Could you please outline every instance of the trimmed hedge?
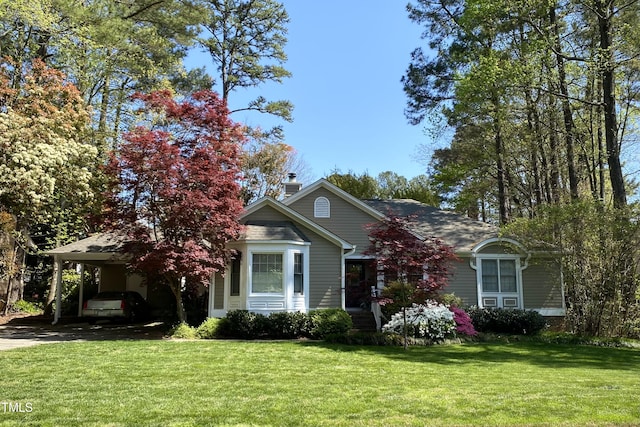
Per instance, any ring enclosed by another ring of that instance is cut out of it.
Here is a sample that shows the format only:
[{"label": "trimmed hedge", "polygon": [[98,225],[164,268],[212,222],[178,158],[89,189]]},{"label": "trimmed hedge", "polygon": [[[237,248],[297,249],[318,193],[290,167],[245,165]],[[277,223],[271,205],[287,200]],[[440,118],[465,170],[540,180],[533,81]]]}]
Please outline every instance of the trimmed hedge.
[{"label": "trimmed hedge", "polygon": [[218,318],[208,318],[196,328],[196,337],[203,339],[213,339],[219,337],[219,333],[220,325],[222,320]]},{"label": "trimmed hedge", "polygon": [[322,309],[309,312],[310,324],[310,334],[312,338],[321,339],[334,334],[345,334],[353,327],[352,319],[346,311],[341,309]]},{"label": "trimmed hedge", "polygon": [[341,309],[314,310],[307,314],[300,312],[274,312],[268,316],[243,310],[234,310],[227,313],[226,317],[219,319],[215,328],[215,336],[225,338],[250,339],[292,339],[306,337],[317,339],[322,339],[331,334],[342,334],[348,332],[352,327],[352,320],[348,313]]},{"label": "trimmed hedge", "polygon": [[539,313],[532,310],[493,308],[483,308],[471,307],[466,310],[472,321],[473,325],[478,332],[486,332],[512,334],[533,335],[537,334],[547,326],[546,319]]}]

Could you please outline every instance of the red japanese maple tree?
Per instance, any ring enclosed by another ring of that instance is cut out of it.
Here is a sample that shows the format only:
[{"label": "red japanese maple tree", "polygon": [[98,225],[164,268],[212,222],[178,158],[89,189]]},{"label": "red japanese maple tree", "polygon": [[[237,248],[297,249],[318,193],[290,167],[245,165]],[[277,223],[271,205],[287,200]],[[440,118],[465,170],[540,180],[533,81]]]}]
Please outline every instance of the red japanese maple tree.
[{"label": "red japanese maple tree", "polygon": [[433,294],[445,287],[448,283],[450,262],[457,259],[452,248],[436,237],[423,237],[412,231],[411,225],[412,217],[399,217],[389,213],[384,219],[368,226],[369,231],[370,245],[365,254],[374,256],[377,267],[388,277],[398,281],[404,281],[429,294]]},{"label": "red japanese maple tree", "polygon": [[[406,307],[414,302],[423,303],[425,298],[431,298],[448,284],[450,263],[457,259],[452,247],[448,246],[440,239],[433,237],[423,237],[412,231],[411,225],[412,217],[401,218],[389,212],[381,221],[368,226],[370,242],[370,246],[363,254],[374,256],[377,269],[385,275],[385,287],[394,282],[400,285],[401,295],[396,302],[386,296],[378,300],[382,304],[393,302],[401,306],[405,319],[405,334],[404,341],[406,349],[407,344],[406,329]],[[418,294],[422,300],[416,301]]]},{"label": "red japanese maple tree", "polygon": [[176,299],[178,318],[186,320],[181,296],[185,283],[208,285],[214,271],[223,271],[231,255],[226,243],[238,237],[241,227],[237,220],[242,208],[239,183],[239,150],[244,137],[240,126],[230,120],[226,104],[212,91],[202,91],[181,102],[174,100],[168,90],[134,96],[144,105],[141,112],[147,114],[149,125],[138,127],[124,135],[124,143],[112,155],[106,171],[111,180],[105,217],[108,228],[126,231],[130,241],[125,250],[133,256],[130,265],[134,270],[145,274],[148,280],[162,280],[171,288]]}]

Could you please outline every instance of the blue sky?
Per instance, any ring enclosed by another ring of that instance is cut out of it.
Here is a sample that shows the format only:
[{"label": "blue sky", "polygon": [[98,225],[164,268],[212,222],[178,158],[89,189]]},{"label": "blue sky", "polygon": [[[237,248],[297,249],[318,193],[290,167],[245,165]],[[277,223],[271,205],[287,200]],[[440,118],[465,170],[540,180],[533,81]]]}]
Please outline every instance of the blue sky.
[{"label": "blue sky", "polygon": [[[282,84],[269,84],[250,91],[231,95],[230,107],[245,96],[249,99],[263,94],[268,100],[287,99],[294,103],[293,124],[260,115],[237,113],[233,119],[266,129],[278,123],[283,126],[287,144],[293,146],[310,169],[305,175],[317,178],[325,176],[336,168],[345,173],[350,170],[359,174],[366,172],[373,176],[384,171],[392,171],[409,178],[424,173],[427,168],[417,160],[418,147],[431,144],[422,127],[409,125],[404,115],[406,100],[400,80],[409,63],[410,52],[421,44],[420,36],[421,28],[409,20],[405,9],[406,2],[394,0],[284,0],[283,3],[290,17],[288,40],[285,50],[289,58],[285,66],[294,75]],[[211,66],[211,60],[207,53],[195,53],[189,59],[188,66]]]}]

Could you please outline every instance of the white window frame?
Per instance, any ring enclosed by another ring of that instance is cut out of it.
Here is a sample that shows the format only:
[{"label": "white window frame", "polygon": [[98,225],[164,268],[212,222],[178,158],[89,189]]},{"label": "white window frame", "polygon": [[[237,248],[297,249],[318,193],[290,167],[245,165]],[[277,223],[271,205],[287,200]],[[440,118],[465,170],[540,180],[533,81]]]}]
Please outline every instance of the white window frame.
[{"label": "white window frame", "polygon": [[[516,254],[477,254],[475,260],[475,264],[478,300],[478,307],[483,308],[487,307],[494,308],[506,308],[523,309],[522,274],[523,268],[521,264],[520,256]],[[496,291],[483,291],[483,281],[482,260],[494,260],[498,261],[498,278],[500,275],[500,261],[505,260],[514,261],[515,266],[516,292],[505,292],[500,289]],[[493,301],[493,305],[488,303]]]},{"label": "white window frame", "polygon": [[[249,242],[246,247],[247,259],[245,268],[246,286],[245,306],[248,310],[265,313],[275,311],[309,311],[309,269],[310,262],[309,243],[289,242],[270,243],[266,244]],[[282,254],[283,268],[283,293],[261,293],[253,292],[253,254]],[[303,286],[303,293],[294,293],[294,279],[295,253],[301,253],[303,264],[302,268]]]},{"label": "white window frame", "polygon": [[328,198],[324,197],[325,196],[320,196],[315,199],[314,204],[314,218],[331,218],[331,204]]},{"label": "white window frame", "polygon": [[[285,283],[286,285],[287,270],[286,253],[277,251],[261,251],[257,250],[251,252],[251,256],[249,262],[249,295],[281,296],[285,294],[286,290]],[[272,255],[280,256],[281,272],[281,292],[256,292],[253,290],[254,270],[253,272],[254,260],[254,256],[261,256],[263,255],[267,256]]]}]

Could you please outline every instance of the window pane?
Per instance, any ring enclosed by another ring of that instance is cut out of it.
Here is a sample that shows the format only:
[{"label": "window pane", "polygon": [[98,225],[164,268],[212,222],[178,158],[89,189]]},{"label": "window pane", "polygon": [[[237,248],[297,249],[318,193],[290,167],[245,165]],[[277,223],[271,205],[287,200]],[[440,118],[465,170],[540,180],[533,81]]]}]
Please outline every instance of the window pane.
[{"label": "window pane", "polygon": [[240,269],[241,253],[238,253],[235,258],[232,259],[231,267],[230,288],[230,296],[240,296]]},{"label": "window pane", "polygon": [[481,268],[482,270],[482,288],[483,292],[499,292],[498,277],[498,264],[497,260],[482,260]]},{"label": "window pane", "polygon": [[516,279],[516,273],[515,260],[500,260],[500,286],[502,292],[517,292]]},{"label": "window pane", "polygon": [[282,254],[253,254],[252,277],[252,293],[283,293],[283,282],[282,259]]},{"label": "window pane", "polygon": [[303,293],[303,253],[294,253],[294,292],[299,294]]}]

